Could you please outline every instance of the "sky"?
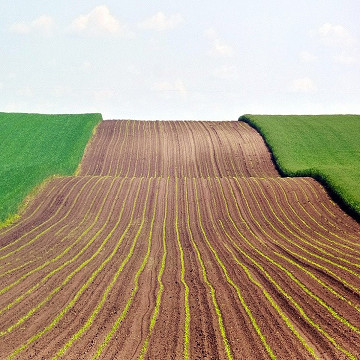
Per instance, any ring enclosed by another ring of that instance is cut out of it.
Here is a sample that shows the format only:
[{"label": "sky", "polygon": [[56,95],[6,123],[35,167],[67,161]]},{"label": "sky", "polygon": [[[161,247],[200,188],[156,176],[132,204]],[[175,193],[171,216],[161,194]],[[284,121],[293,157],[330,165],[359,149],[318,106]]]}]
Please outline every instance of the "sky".
[{"label": "sky", "polygon": [[0,0],[0,112],[78,113],[101,112],[104,119],[185,120],[235,120],[243,114],[360,114],[360,28],[359,24],[360,0],[221,0],[156,0],[150,1],[128,0],[31,0]]}]

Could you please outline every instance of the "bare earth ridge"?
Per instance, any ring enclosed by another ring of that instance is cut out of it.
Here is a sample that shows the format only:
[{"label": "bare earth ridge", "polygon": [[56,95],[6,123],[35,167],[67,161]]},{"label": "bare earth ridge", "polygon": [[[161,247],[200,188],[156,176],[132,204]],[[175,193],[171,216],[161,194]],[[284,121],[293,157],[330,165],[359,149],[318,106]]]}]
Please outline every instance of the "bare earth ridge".
[{"label": "bare earth ridge", "polygon": [[37,195],[18,222],[0,231],[0,359],[310,359],[360,359],[360,225],[341,211],[317,182],[310,178],[280,178],[260,135],[243,122],[193,122],[189,121],[159,122],[122,120],[102,122],[85,153],[79,176],[55,178]]}]

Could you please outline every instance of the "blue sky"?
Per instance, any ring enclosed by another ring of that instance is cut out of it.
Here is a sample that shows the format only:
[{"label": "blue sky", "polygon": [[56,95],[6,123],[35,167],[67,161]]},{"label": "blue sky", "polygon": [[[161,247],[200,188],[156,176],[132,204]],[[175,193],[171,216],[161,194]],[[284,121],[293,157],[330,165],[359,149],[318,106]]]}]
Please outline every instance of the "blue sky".
[{"label": "blue sky", "polygon": [[102,112],[104,119],[175,119],[234,120],[244,113],[283,114],[360,113],[360,28],[359,24],[360,4],[359,0],[303,0],[299,1],[271,0],[216,1],[188,0],[141,1],[47,0],[0,0],[0,45],[3,53],[0,59],[0,111],[58,113]]}]

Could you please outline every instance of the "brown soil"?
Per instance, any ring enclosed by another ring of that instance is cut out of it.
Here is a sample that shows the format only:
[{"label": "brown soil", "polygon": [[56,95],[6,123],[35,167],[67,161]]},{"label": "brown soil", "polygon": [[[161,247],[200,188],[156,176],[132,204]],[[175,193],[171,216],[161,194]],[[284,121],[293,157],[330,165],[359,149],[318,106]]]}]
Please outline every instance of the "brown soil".
[{"label": "brown soil", "polygon": [[358,359],[360,355],[360,225],[341,211],[317,182],[310,178],[280,178],[262,139],[252,128],[241,122],[158,122],[125,121],[104,121],[99,127],[82,161],[80,176],[55,178],[36,196],[18,222],[0,231],[0,358],[33,359],[270,359]]}]

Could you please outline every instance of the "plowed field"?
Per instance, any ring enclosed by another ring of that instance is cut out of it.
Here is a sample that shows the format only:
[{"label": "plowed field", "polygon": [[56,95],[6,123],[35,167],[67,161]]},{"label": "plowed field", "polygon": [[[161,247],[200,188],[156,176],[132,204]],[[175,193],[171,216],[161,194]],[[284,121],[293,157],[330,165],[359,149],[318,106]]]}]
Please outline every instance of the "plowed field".
[{"label": "plowed field", "polygon": [[360,353],[360,225],[341,211],[317,182],[310,178],[280,178],[261,137],[249,126],[240,122],[175,122],[107,121],[101,123],[84,156],[79,176],[55,178],[35,198],[17,223],[0,231],[0,358],[5,359],[311,359],[359,359]]}]

